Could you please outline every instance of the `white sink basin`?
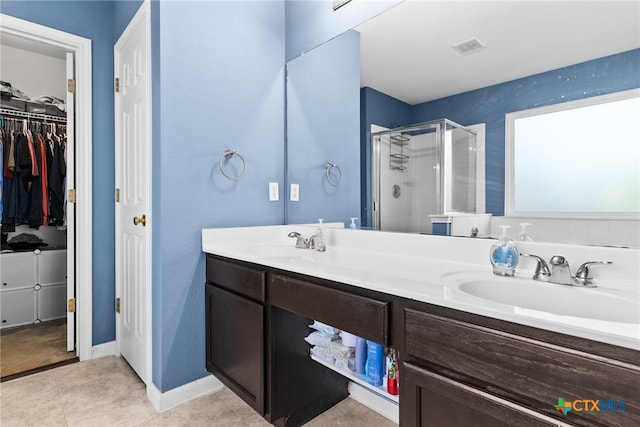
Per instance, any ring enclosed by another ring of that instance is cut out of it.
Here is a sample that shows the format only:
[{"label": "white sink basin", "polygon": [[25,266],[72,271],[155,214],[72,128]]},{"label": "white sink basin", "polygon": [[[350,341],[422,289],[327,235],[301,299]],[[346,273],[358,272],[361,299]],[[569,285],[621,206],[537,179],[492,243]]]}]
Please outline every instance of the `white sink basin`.
[{"label": "white sink basin", "polygon": [[540,282],[529,279],[517,278],[487,277],[485,273],[474,279],[472,274],[463,274],[459,276],[451,275],[447,280],[453,279],[458,290],[462,293],[500,304],[559,315],[621,323],[640,324],[640,305],[638,299],[624,298],[609,290],[602,288],[585,288]]}]

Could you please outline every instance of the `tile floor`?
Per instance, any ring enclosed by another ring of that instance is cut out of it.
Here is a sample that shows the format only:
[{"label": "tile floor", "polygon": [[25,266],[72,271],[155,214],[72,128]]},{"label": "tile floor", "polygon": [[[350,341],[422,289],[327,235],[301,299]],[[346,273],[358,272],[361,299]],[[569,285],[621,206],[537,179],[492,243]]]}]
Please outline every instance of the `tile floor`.
[{"label": "tile floor", "polygon": [[[127,426],[214,426],[245,427],[270,426],[267,422],[226,388],[220,392],[198,398],[161,413],[156,412],[151,403],[147,399],[144,385],[122,358],[113,356],[64,366],[29,376],[5,382],[0,384],[0,423],[1,427],[46,426],[90,426],[94,427]],[[347,399],[310,422],[306,426],[392,427],[397,425],[351,399]]]}]

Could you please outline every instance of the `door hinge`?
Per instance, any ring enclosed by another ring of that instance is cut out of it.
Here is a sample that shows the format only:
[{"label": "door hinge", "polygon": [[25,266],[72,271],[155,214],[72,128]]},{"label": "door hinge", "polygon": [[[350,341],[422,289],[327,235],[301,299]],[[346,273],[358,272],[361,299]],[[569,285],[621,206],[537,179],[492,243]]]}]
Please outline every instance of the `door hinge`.
[{"label": "door hinge", "polygon": [[115,199],[116,203],[119,203],[120,201],[120,190],[121,189],[117,188],[115,190]]},{"label": "door hinge", "polygon": [[68,92],[76,94],[76,83],[74,79],[68,79],[67,83],[68,85]]},{"label": "door hinge", "polygon": [[115,80],[114,86],[115,88],[115,92],[120,92],[120,79],[116,77]]},{"label": "door hinge", "polygon": [[77,312],[76,311],[76,299],[74,298],[68,300],[68,312],[73,313]]},{"label": "door hinge", "polygon": [[121,309],[121,301],[119,297],[117,298],[116,299],[116,313],[120,313]]},{"label": "door hinge", "polygon": [[76,203],[76,190],[74,189],[69,189],[68,192],[68,201],[71,203]]}]

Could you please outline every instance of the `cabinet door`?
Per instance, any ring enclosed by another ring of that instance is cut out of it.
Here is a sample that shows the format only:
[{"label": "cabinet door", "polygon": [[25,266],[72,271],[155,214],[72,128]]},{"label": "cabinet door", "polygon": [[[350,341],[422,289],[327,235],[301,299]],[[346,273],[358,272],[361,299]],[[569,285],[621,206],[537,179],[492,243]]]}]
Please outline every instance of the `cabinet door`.
[{"label": "cabinet door", "polygon": [[211,372],[259,413],[264,416],[264,306],[212,285],[206,285],[206,357],[207,369]]},{"label": "cabinet door", "polygon": [[7,290],[0,293],[0,310],[1,321],[0,326],[2,328],[33,323],[36,319],[36,291],[30,287],[26,289]]},{"label": "cabinet door", "polygon": [[407,427],[411,426],[430,427],[513,427],[568,426],[568,424],[555,420],[463,384],[449,379],[408,363],[403,363],[401,382],[400,417],[400,425]]},{"label": "cabinet door", "polygon": [[37,293],[38,303],[37,305],[38,311],[37,315],[40,320],[45,321],[62,318],[66,316],[67,306],[67,289],[65,284],[59,284],[57,285],[52,285],[42,286]]},{"label": "cabinet door", "polygon": [[6,253],[0,255],[2,290],[30,287],[34,286],[37,282],[36,273],[36,258],[33,251],[28,252]]},{"label": "cabinet door", "polygon": [[66,277],[67,273],[66,268],[66,250],[53,250],[49,251],[41,251],[38,257],[38,283],[43,286],[51,284],[57,284],[66,283]]}]

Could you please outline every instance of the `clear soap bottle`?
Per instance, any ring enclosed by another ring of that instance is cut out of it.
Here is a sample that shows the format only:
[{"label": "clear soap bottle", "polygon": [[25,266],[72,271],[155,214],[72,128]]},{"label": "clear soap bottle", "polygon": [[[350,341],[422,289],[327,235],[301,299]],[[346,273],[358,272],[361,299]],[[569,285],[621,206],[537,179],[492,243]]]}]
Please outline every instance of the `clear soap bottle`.
[{"label": "clear soap bottle", "polygon": [[314,236],[315,246],[315,250],[321,252],[326,252],[326,236],[323,223],[323,219],[318,219],[319,223],[316,231],[316,235]]},{"label": "clear soap bottle", "polygon": [[507,230],[511,227],[508,225],[502,225],[502,234],[499,240],[490,248],[490,260],[493,267],[493,273],[497,275],[508,276],[513,276],[519,260],[519,256],[517,248],[508,235]]},{"label": "clear soap bottle", "polygon": [[532,241],[532,240],[528,233],[526,229],[527,226],[531,226],[533,224],[529,223],[521,223],[519,224],[521,228],[521,229],[518,235],[518,240],[523,241]]}]

